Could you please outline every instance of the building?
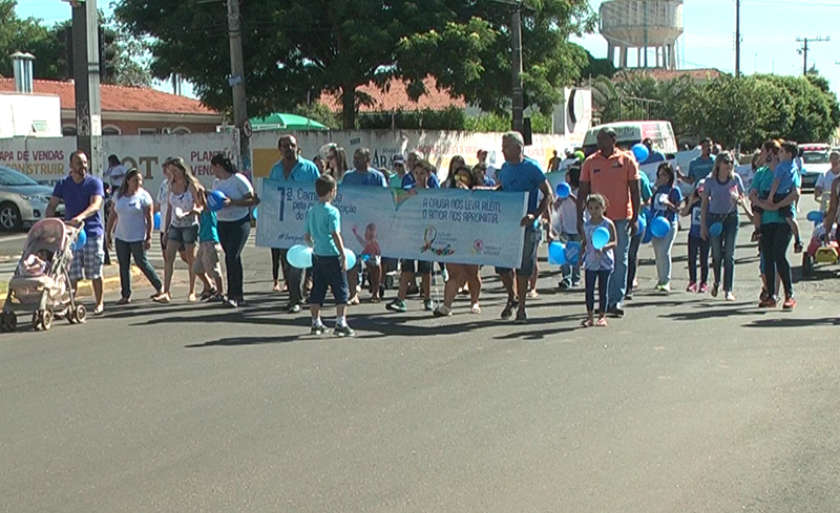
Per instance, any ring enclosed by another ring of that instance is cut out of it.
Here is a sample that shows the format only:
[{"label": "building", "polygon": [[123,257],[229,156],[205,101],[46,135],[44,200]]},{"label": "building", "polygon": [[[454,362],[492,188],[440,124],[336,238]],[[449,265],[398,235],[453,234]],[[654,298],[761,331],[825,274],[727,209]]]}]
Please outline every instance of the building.
[{"label": "building", "polygon": [[[150,88],[109,85],[100,85],[103,135],[139,135],[172,133],[176,134],[216,132],[216,127],[223,124],[225,118],[222,114],[207,107],[197,100],[167,93]],[[33,80],[32,91],[35,95],[48,96],[57,96],[60,100],[61,134],[66,135],[76,135],[75,98],[74,81]],[[16,86],[14,78],[0,78],[0,92],[16,92]]]},{"label": "building", "polygon": [[[677,69],[677,41],[683,32],[682,0],[610,0],[602,3],[599,10],[600,18],[600,31],[608,44],[607,59],[615,65],[615,54],[618,50],[618,68],[630,68],[629,50],[635,48],[636,52],[635,67]],[[650,59],[649,52],[654,49],[654,57]]]}]

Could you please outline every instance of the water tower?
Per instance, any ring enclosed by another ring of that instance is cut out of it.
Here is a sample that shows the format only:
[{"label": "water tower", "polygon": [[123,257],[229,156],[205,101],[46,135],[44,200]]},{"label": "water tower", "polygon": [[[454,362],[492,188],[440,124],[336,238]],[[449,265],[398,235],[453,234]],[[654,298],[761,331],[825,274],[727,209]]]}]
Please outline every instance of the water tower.
[{"label": "water tower", "polygon": [[[608,41],[608,59],[615,64],[615,49],[619,51],[619,68],[628,68],[628,49],[637,48],[637,67],[653,67],[671,69],[676,69],[676,41],[683,32],[682,0],[610,0],[602,3],[600,9],[600,32]],[[648,51],[652,48],[655,52],[655,62],[648,62]]]}]

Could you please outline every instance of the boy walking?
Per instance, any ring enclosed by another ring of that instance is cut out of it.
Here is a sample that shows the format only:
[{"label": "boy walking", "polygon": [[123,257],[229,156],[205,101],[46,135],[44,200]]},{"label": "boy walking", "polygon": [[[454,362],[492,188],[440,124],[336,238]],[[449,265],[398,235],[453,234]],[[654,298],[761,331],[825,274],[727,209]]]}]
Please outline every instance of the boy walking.
[{"label": "boy walking", "polygon": [[346,309],[348,298],[348,288],[346,270],[345,250],[340,230],[340,211],[331,204],[336,195],[336,181],[331,175],[321,175],[315,183],[315,189],[320,201],[307,211],[305,223],[305,241],[314,247],[312,260],[313,285],[310,294],[310,306],[312,318],[311,334],[320,335],[327,330],[320,317],[320,312],[326,293],[327,285],[331,287],[336,303],[337,317],[333,335],[350,338],[356,334],[348,325],[346,319]]},{"label": "boy walking", "polygon": [[203,209],[199,219],[199,249],[192,269],[202,282],[204,287],[200,297],[202,301],[222,301],[222,294],[223,286],[222,273],[220,264],[222,252],[217,225],[217,213],[206,206],[210,191],[204,190],[200,202]]}]

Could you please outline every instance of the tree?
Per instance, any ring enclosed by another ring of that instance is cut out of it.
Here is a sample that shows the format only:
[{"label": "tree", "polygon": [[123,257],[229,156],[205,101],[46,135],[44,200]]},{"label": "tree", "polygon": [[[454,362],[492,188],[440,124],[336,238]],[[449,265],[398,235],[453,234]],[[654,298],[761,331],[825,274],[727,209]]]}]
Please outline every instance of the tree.
[{"label": "tree", "polygon": [[[69,20],[47,27],[40,20],[33,18],[19,19],[15,13],[16,0],[0,0],[0,19],[6,20],[0,27],[0,75],[9,76],[13,74],[12,64],[9,55],[18,50],[35,54],[34,76],[41,79],[66,80],[73,77],[72,62],[72,42],[71,38],[72,24]],[[100,49],[102,65],[102,82],[108,84],[147,86],[151,84],[151,76],[139,59],[145,51],[143,43],[117,31],[112,22],[106,21],[100,11],[100,18],[104,20],[100,27]]]},{"label": "tree", "polygon": [[[357,88],[372,81],[385,88],[392,77],[408,78],[412,97],[419,98],[424,92],[422,81],[429,73],[436,77],[440,86],[492,110],[502,110],[511,88],[510,71],[509,12],[504,4],[481,0],[268,0],[240,3],[249,113],[260,116],[279,110],[289,110],[326,90],[342,99],[342,126],[353,129],[358,106],[371,102]],[[206,104],[223,111],[233,103],[228,80],[230,65],[225,13],[222,3],[161,0],[123,0],[115,12],[125,28],[137,37],[152,37],[152,73],[159,78],[177,72],[195,84],[195,91]],[[527,13],[523,24],[526,71],[524,76],[529,102],[545,107],[560,97],[556,86],[571,82],[585,63],[585,53],[564,40],[570,32],[590,27],[593,21],[585,0],[541,0],[533,13]]]}]

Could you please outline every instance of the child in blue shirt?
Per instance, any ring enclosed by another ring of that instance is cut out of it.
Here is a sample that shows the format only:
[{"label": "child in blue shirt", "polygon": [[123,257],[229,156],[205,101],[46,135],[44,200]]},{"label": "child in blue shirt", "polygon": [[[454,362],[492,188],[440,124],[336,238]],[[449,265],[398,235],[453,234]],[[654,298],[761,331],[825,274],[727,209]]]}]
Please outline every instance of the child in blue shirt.
[{"label": "child in blue shirt", "polygon": [[356,334],[347,324],[345,313],[349,294],[346,273],[345,249],[340,231],[340,211],[330,203],[335,199],[337,189],[335,179],[329,175],[321,175],[314,184],[319,202],[310,207],[306,214],[305,227],[305,241],[313,246],[312,267],[313,283],[309,298],[312,321],[311,333],[317,335],[323,334],[327,330],[320,317],[320,312],[326,293],[327,286],[331,287],[336,303],[337,316],[334,335],[342,337],[351,337]]},{"label": "child in blue shirt", "polygon": [[[703,186],[703,180],[687,199],[681,211],[681,215],[691,217],[691,223],[688,240],[688,254],[689,284],[685,291],[693,293],[705,293],[709,290],[707,285],[709,265],[710,242],[701,237],[701,214]],[[699,287],[697,281],[697,272],[698,256],[701,273]]]},{"label": "child in blue shirt", "polygon": [[222,273],[220,263],[222,259],[222,250],[218,233],[217,222],[217,213],[206,206],[208,197],[212,191],[204,190],[197,203],[203,208],[199,218],[199,230],[198,234],[199,246],[193,266],[193,271],[203,284],[204,288],[200,296],[202,301],[222,301]]},{"label": "child in blue shirt", "polygon": [[[784,200],[792,191],[795,185],[796,174],[800,171],[794,163],[794,159],[799,153],[798,145],[794,142],[786,141],[781,146],[779,153],[780,160],[773,172],[774,179],[767,197],[762,199],[769,199],[774,206]],[[795,242],[794,246],[795,252],[800,253],[803,249],[798,224],[795,218],[793,203],[777,209],[778,214],[783,217],[791,229]]]}]

